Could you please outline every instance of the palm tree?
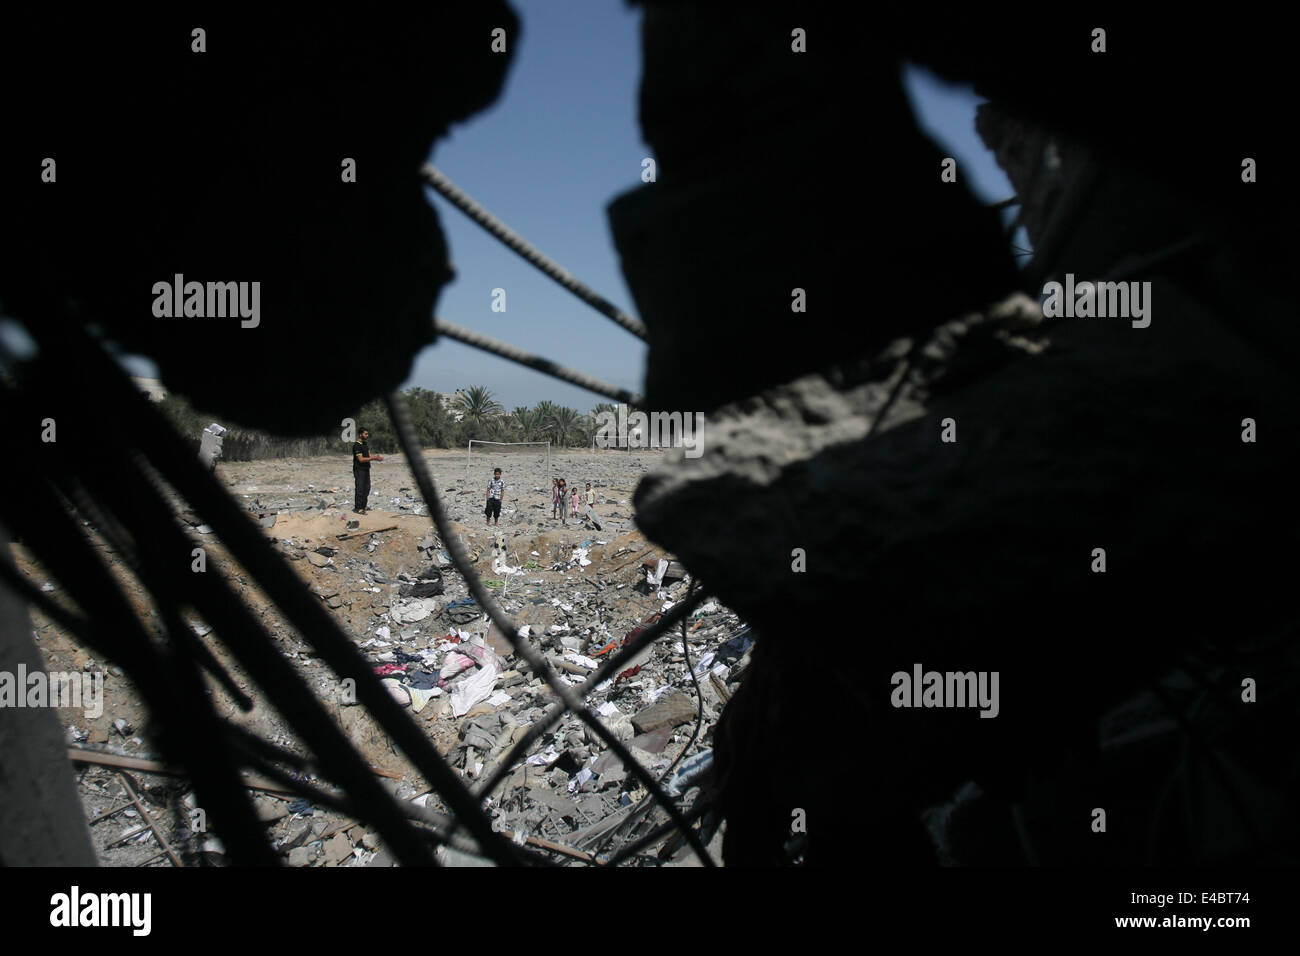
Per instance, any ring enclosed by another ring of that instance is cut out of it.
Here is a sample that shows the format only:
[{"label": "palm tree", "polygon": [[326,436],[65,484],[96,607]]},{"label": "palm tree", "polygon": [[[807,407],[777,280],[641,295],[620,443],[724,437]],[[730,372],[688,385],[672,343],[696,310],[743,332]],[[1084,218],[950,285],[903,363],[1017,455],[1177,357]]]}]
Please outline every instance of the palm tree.
[{"label": "palm tree", "polygon": [[504,409],[494,398],[491,391],[483,386],[474,386],[458,394],[456,400],[457,406],[464,415],[464,420],[469,423],[471,430],[481,430],[489,419],[502,413]]},{"label": "palm tree", "polygon": [[518,441],[532,441],[539,430],[540,418],[536,411],[525,406],[516,408],[512,414],[513,423],[518,433]]},{"label": "palm tree", "polygon": [[556,438],[557,444],[564,446],[568,444],[568,440],[578,432],[580,423],[580,416],[575,409],[568,407],[558,407],[552,413],[551,422]]}]

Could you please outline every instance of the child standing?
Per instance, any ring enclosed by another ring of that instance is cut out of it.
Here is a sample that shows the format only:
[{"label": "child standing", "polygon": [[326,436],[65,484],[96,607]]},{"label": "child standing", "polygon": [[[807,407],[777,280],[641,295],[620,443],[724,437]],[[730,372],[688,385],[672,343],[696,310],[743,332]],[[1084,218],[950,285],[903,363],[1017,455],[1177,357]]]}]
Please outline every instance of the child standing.
[{"label": "child standing", "polygon": [[578,515],[579,489],[575,486],[571,492],[570,498],[571,516],[576,518]]},{"label": "child standing", "polygon": [[567,527],[567,515],[566,504],[568,495],[565,480],[559,478],[557,492],[558,516],[562,525]]},{"label": "child standing", "polygon": [[558,510],[560,503],[560,480],[557,478],[553,478],[552,500],[553,506],[553,519],[558,516]]},{"label": "child standing", "polygon": [[583,518],[584,526],[588,521],[598,531],[602,531],[602,527],[595,513],[594,508],[596,501],[596,494],[592,488],[589,481],[586,486],[586,504],[584,509]]}]

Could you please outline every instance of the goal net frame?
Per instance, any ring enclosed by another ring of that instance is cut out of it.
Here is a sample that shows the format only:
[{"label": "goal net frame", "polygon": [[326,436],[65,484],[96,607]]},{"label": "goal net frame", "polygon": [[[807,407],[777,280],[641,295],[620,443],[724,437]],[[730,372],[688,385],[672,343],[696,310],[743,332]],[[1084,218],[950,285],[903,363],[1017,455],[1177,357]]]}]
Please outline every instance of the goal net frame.
[{"label": "goal net frame", "polygon": [[551,477],[551,456],[550,451],[552,442],[548,441],[518,442],[504,442],[470,439],[467,445],[467,457],[465,479],[467,485],[470,480],[470,474],[472,455],[472,448],[474,444],[503,447],[508,446],[545,446],[546,464],[546,478]]}]

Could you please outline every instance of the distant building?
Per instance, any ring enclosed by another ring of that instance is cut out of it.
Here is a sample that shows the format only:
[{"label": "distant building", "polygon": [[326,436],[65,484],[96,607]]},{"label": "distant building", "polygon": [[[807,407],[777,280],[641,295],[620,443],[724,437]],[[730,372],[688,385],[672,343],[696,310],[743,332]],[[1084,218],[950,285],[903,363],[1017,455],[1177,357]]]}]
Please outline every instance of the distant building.
[{"label": "distant building", "polygon": [[161,401],[168,396],[167,390],[163,387],[158,379],[135,376],[132,376],[132,381],[150,400],[156,402]]},{"label": "distant building", "polygon": [[460,422],[463,418],[463,412],[459,411],[459,406],[458,402],[464,390],[458,388],[454,394],[437,393],[443,408],[447,412],[452,415],[455,422]]}]

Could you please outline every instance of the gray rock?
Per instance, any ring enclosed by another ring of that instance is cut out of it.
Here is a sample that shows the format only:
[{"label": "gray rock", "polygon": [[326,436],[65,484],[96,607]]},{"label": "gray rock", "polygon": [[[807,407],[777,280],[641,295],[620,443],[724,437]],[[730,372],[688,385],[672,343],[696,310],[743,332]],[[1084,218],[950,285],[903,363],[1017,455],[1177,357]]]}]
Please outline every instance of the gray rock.
[{"label": "gray rock", "polygon": [[696,718],[697,711],[694,701],[679,691],[670,691],[649,707],[643,710],[631,718],[632,725],[639,733],[644,734],[662,727],[674,727]]},{"label": "gray rock", "polygon": [[282,845],[282,849],[289,849],[300,848],[304,846],[312,835],[311,825],[305,822],[301,822],[292,826]]},{"label": "gray rock", "polygon": [[352,844],[344,833],[336,833],[324,846],[323,851],[326,863],[336,865],[344,861],[352,855]]}]

